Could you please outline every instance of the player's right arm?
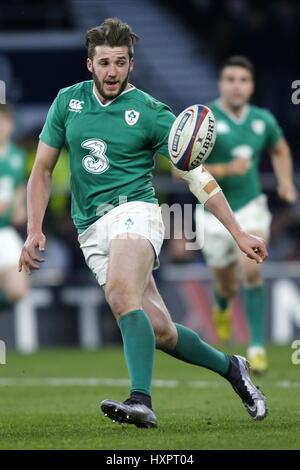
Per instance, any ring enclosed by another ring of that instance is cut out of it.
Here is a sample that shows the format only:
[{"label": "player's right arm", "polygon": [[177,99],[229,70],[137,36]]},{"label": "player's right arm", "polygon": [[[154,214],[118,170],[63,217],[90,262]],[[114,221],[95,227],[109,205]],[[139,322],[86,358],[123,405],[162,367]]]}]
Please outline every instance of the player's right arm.
[{"label": "player's right arm", "polygon": [[242,230],[236,219],[234,214],[229,205],[220,187],[212,175],[201,165],[194,169],[189,171],[181,171],[174,167],[173,172],[177,177],[182,179],[188,183],[190,191],[194,194],[200,203],[205,205],[208,210],[219,220],[230,233],[235,240],[238,246],[249,258],[254,260],[260,264],[267,256],[267,250],[264,240],[258,237],[253,236]]},{"label": "player's right arm", "polygon": [[46,238],[42,230],[42,226],[45,213],[49,200],[51,189],[51,183],[52,173],[58,158],[60,150],[50,146],[40,140],[37,151],[35,162],[28,182],[27,191],[27,211],[28,215],[27,232],[27,238],[22,250],[19,262],[19,272],[23,267],[27,274],[31,274],[31,270],[39,269],[39,263],[44,262],[43,258],[37,255],[36,248],[43,252],[45,248]]}]

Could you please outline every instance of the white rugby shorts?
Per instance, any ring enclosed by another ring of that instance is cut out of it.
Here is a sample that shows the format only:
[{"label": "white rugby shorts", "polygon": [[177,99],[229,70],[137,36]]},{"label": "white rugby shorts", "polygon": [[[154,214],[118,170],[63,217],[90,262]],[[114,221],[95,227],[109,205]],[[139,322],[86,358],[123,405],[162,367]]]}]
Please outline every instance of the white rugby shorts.
[{"label": "white rugby shorts", "polygon": [[[203,240],[203,232],[204,236],[203,253],[208,265],[217,268],[224,268],[237,260],[237,247],[235,242],[231,235],[228,231],[214,215],[207,211],[203,214],[203,208],[196,208],[196,233],[199,240]],[[271,214],[268,208],[266,196],[263,194],[252,200],[242,208],[234,212],[236,218],[242,229],[249,233],[254,232],[258,232],[268,238],[270,233],[271,218]]]},{"label": "white rugby shorts", "polygon": [[109,249],[110,241],[118,236],[123,235],[125,239],[128,233],[134,234],[149,240],[155,252],[155,261],[153,269],[159,268],[159,260],[158,258],[164,238],[164,225],[161,214],[161,208],[156,204],[139,201],[134,201],[119,205],[100,218],[77,237],[84,255],[87,264],[95,276],[100,286],[104,285],[106,282],[109,254]]},{"label": "white rugby shorts", "polygon": [[9,226],[8,227],[0,228],[0,271],[4,270],[11,267],[18,266],[18,263],[22,248],[23,242],[20,236],[16,230],[13,227]]}]

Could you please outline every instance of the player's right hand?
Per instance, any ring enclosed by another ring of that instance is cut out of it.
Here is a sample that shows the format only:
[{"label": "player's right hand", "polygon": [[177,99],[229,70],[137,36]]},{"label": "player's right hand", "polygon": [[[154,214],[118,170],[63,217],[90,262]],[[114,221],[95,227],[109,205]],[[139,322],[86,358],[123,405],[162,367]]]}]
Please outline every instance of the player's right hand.
[{"label": "player's right hand", "polygon": [[243,251],[247,256],[249,258],[253,260],[257,263],[261,263],[267,258],[268,254],[266,244],[264,240],[260,237],[248,234],[247,232],[241,231],[235,239],[241,251]]},{"label": "player's right hand", "polygon": [[227,173],[229,175],[244,175],[247,171],[251,163],[249,159],[235,158],[232,162],[228,164]]},{"label": "player's right hand", "polygon": [[36,249],[39,249],[39,251],[45,251],[46,237],[42,232],[35,233],[28,234],[27,238],[22,249],[21,255],[19,261],[19,272],[21,272],[24,267],[25,272],[30,275],[32,270],[39,269],[39,263],[44,262],[44,258],[41,257],[36,254]]}]

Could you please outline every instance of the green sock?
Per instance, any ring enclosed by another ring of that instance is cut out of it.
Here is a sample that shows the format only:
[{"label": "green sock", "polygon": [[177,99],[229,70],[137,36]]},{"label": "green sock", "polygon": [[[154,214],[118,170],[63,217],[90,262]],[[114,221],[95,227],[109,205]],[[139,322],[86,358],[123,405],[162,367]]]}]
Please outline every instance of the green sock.
[{"label": "green sock", "polygon": [[265,342],[265,320],[266,298],[265,288],[264,284],[254,288],[243,288],[245,310],[248,322],[249,329],[250,335],[250,345],[255,346],[264,346]]},{"label": "green sock", "polygon": [[223,296],[215,290],[214,291],[214,302],[220,311],[223,312],[226,310],[229,304],[229,300],[225,297]]},{"label": "green sock", "polygon": [[230,362],[228,355],[214,348],[202,340],[196,332],[182,325],[175,323],[178,334],[178,339],[177,344],[174,350],[170,350],[164,351],[169,354],[185,362],[204,367],[219,373],[219,374],[224,375],[228,372]]},{"label": "green sock", "polygon": [[140,392],[151,396],[151,387],[153,367],[155,347],[155,337],[152,325],[148,317],[143,310],[136,310],[128,312],[126,315],[121,316],[118,323],[121,331],[123,341],[125,358],[132,385],[131,392]]}]

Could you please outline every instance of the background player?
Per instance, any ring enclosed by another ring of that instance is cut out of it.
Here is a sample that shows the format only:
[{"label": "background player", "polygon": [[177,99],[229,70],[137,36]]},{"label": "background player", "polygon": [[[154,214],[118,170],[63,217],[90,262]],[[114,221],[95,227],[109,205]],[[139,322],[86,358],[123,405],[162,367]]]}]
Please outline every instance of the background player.
[{"label": "background player", "polygon": [[14,127],[12,113],[8,105],[1,104],[0,107],[0,312],[22,298],[25,294],[27,290],[27,278],[24,273],[18,273],[18,261],[20,252],[23,243],[19,235],[13,226],[25,224],[26,218],[25,197],[24,180],[24,153],[21,149],[11,142],[11,137]]},{"label": "background player", "polygon": [[[209,105],[214,112],[217,122],[217,140],[206,167],[215,177],[219,183],[242,228],[248,232],[262,237],[267,240],[269,236],[271,217],[267,204],[266,196],[262,194],[259,177],[259,165],[262,153],[265,149],[269,150],[277,182],[277,191],[280,198],[290,203],[295,202],[297,195],[292,176],[292,161],[289,147],[275,118],[269,111],[249,104],[254,88],[254,71],[252,63],[245,57],[237,56],[228,58],[221,69],[219,83],[220,97]],[[231,332],[231,317],[230,302],[238,291],[237,266],[241,269],[244,305],[250,332],[250,345],[248,349],[248,357],[254,371],[263,372],[268,368],[265,347],[265,329],[266,295],[260,265],[254,263],[237,249],[233,239],[219,221],[206,211],[204,222],[204,246],[203,250],[206,260],[212,271],[214,279],[214,318],[217,334],[222,341],[230,340]]]},{"label": "background player", "polygon": [[[37,268],[42,259],[34,249],[45,249],[45,237],[42,230],[42,224],[50,193],[52,171],[58,158],[61,147],[66,144],[70,154],[72,205],[72,216],[79,233],[79,241],[88,265],[105,291],[106,298],[121,330],[125,357],[132,385],[130,398],[123,403],[105,399],[101,405],[102,411],[114,420],[135,424],[142,427],[156,426],[156,418],[152,410],[151,397],[152,373],[155,347],[162,349],[178,359],[211,369],[227,378],[241,398],[249,413],[254,419],[263,419],[266,415],[265,398],[251,382],[245,360],[237,356],[228,356],[202,341],[194,331],[181,325],[174,324],[157,290],[151,274],[158,263],[158,258],[164,235],[164,227],[151,180],[155,153],[168,156],[167,141],[169,130],[175,118],[168,107],[127,82],[133,66],[133,45],[137,37],[128,25],[115,18],[106,20],[99,26],[88,31],[86,38],[88,53],[87,66],[94,80],[79,83],[60,91],[49,111],[46,123],[41,134],[35,163],[28,184],[28,236],[21,254],[20,265],[27,272]],[[219,187],[212,177],[201,170],[192,174],[199,178],[199,192],[202,185],[208,208],[219,217],[233,235],[241,249],[258,262],[262,262],[266,255],[265,244],[261,239],[249,235],[240,229]]]}]

